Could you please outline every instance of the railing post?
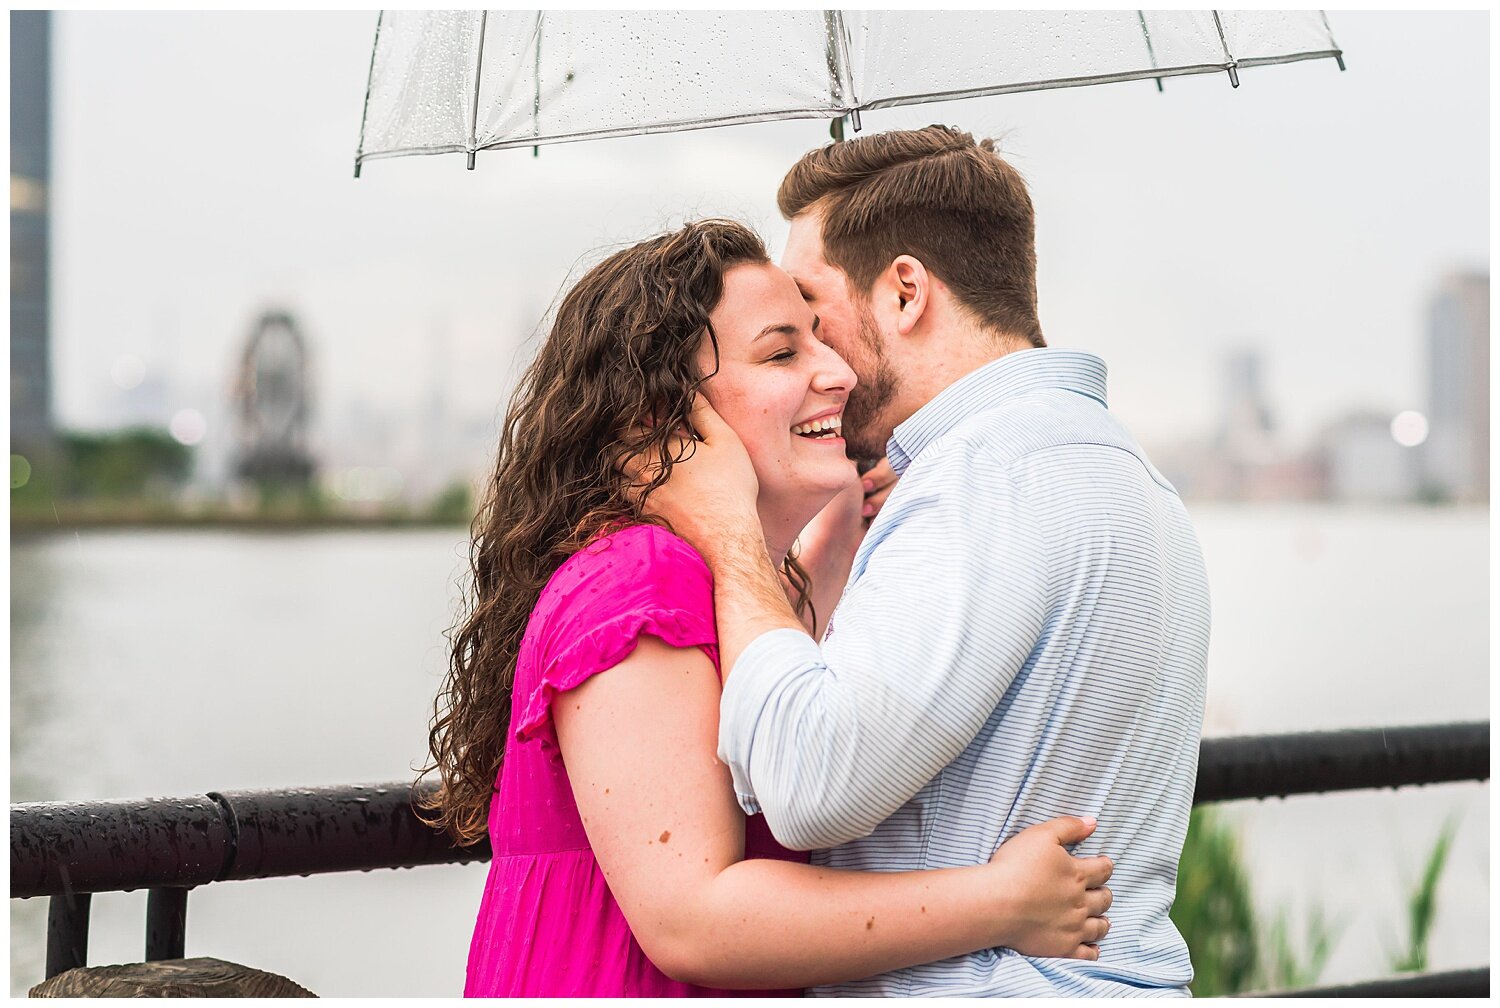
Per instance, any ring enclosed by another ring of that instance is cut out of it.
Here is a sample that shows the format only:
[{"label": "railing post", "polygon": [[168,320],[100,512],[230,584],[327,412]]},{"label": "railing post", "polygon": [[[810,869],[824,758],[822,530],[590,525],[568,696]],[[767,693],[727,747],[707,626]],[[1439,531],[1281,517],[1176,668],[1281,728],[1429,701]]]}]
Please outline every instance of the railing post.
[{"label": "railing post", "polygon": [[185,942],[185,916],[189,889],[184,887],[162,887],[150,889],[148,897],[147,913],[145,960],[149,962],[163,960],[184,958]]},{"label": "railing post", "polygon": [[70,892],[53,896],[49,899],[45,975],[48,979],[70,969],[86,965],[91,893]]}]

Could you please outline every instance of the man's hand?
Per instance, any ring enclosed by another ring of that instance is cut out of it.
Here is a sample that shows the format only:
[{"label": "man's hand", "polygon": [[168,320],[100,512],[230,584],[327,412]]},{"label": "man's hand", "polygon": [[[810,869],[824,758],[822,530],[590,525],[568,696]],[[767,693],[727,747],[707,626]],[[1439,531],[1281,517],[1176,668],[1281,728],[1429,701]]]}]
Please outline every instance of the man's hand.
[{"label": "man's hand", "polygon": [[862,485],[864,497],[862,515],[866,520],[866,528],[870,519],[878,514],[899,478],[890,465],[887,457],[883,457],[871,469],[862,475]]},{"label": "man's hand", "polygon": [[[700,393],[690,418],[693,430],[674,445],[682,461],[673,463],[668,481],[648,496],[643,507],[648,513],[662,517],[703,556],[713,573],[721,674],[727,677],[744,648],[761,633],[780,628],[807,630],[795,616],[783,590],[779,573],[772,565],[756,505],[758,482],[743,443]],[[639,457],[623,460],[620,466],[638,492],[657,474],[658,462]]]},{"label": "man's hand", "polygon": [[[681,460],[673,464],[668,482],[650,493],[643,506],[647,512],[664,518],[707,559],[711,557],[728,533],[743,535],[746,529],[761,530],[756,505],[758,481],[742,441],[699,393],[689,420],[693,431],[680,433],[681,440],[674,445]],[[624,463],[625,470],[639,489],[657,474],[658,462],[637,457]]]}]

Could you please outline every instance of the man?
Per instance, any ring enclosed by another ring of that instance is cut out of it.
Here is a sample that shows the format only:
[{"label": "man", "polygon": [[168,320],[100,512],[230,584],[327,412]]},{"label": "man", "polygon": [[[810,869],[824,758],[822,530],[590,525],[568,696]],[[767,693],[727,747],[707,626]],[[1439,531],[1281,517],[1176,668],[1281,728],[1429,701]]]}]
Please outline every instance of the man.
[{"label": "man", "polygon": [[1059,814],[1094,815],[1100,827],[1078,852],[1113,858],[1111,926],[1097,961],[1031,959],[997,948],[814,992],[847,995],[1051,995],[1182,994],[1192,975],[1185,944],[1168,917],[1195,782],[1209,629],[1207,585],[1200,551],[1180,499],[1106,407],[1104,362],[1088,354],[1046,348],[1037,319],[1033,209],[1022,179],[985,141],[937,126],[863,137],[811,152],[792,168],[778,195],[791,227],[784,262],[818,318],[822,337],[848,361],[860,379],[842,419],[849,452],[859,458],[886,456],[900,480],[863,537],[820,648],[791,613],[755,521],[755,480],[735,435],[704,405],[694,419],[700,442],[656,503],[712,567],[724,673],[720,748],[746,812],[763,811],[776,836],[824,865],[877,871],[979,864],[1020,829]]}]

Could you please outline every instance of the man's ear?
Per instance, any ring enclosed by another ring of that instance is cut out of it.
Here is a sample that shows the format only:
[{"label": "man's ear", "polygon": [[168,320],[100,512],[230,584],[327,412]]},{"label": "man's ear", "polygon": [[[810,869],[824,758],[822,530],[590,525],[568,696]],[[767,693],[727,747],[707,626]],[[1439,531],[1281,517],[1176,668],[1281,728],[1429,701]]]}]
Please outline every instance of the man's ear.
[{"label": "man's ear", "polygon": [[895,329],[902,336],[910,335],[929,308],[933,292],[933,279],[921,261],[910,255],[902,255],[893,260],[887,271],[889,287],[895,299]]}]

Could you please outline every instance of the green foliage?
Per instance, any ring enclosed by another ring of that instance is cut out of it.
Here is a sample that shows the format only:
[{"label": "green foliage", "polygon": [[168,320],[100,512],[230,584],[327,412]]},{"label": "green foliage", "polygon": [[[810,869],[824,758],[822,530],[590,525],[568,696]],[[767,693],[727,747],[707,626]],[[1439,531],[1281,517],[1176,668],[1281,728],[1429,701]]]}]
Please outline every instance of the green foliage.
[{"label": "green foliage", "polygon": [[54,453],[36,452],[30,455],[12,454],[12,471],[11,506],[13,511],[40,512],[48,508],[58,492],[57,482],[61,467]]},{"label": "green foliage", "polygon": [[455,481],[436,496],[428,508],[426,517],[431,521],[467,525],[473,518],[472,489],[467,481]]},{"label": "green foliage", "polygon": [[1332,951],[1338,929],[1328,922],[1321,907],[1315,907],[1310,911],[1301,943],[1293,944],[1287,909],[1281,908],[1269,930],[1270,958],[1254,986],[1263,990],[1286,990],[1311,987],[1316,983]]},{"label": "green foliage", "polygon": [[1256,990],[1289,989],[1314,985],[1324,968],[1337,938],[1337,928],[1330,925],[1319,908],[1310,913],[1301,942],[1294,942],[1287,909],[1280,909],[1268,927],[1262,922],[1253,902],[1239,836],[1214,807],[1194,808],[1179,868],[1177,892],[1171,916],[1189,947],[1195,975],[1191,988],[1196,997],[1217,996]]},{"label": "green foliage", "polygon": [[1446,823],[1440,832],[1428,857],[1422,873],[1408,896],[1407,907],[1408,941],[1406,949],[1391,957],[1391,966],[1395,971],[1421,973],[1428,969],[1428,948],[1437,906],[1437,888],[1446,864],[1457,827],[1457,819],[1453,818]]},{"label": "green foliage", "polygon": [[1254,907],[1237,835],[1213,808],[1197,807],[1193,810],[1179,868],[1177,891],[1170,916],[1188,944],[1195,974],[1191,988],[1195,996],[1215,996],[1247,990],[1258,972],[1260,947]]},{"label": "green foliage", "polygon": [[185,482],[192,469],[192,451],[164,431],[146,427],[137,427],[121,431],[95,434],[67,433],[61,435],[63,492],[68,497],[122,499],[164,494]]}]

